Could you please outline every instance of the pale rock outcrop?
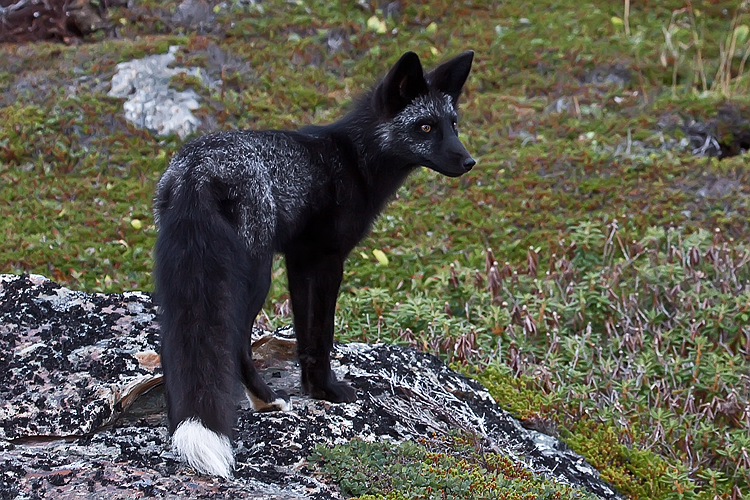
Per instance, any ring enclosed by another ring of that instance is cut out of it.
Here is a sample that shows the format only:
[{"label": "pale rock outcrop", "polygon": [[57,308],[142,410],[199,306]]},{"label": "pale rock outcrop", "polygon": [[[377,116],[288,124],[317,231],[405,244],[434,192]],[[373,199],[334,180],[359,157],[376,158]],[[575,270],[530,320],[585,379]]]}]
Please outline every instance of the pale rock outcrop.
[{"label": "pale rock outcrop", "polygon": [[406,441],[462,429],[481,438],[487,449],[506,454],[531,471],[564,483],[584,486],[601,498],[619,498],[591,466],[556,439],[525,429],[497,405],[482,385],[453,371],[432,355],[390,345],[342,344],[334,348],[334,370],[358,390],[358,402],[340,405],[309,399],[301,394],[292,328],[272,332],[255,331],[254,357],[266,380],[292,394],[293,411],[281,413],[254,413],[245,402],[241,406],[234,448],[237,463],[233,479],[227,480],[196,475],[190,468],[177,460],[170,450],[161,391],[156,309],[149,295],[138,292],[119,294],[89,294],[67,290],[40,276],[0,276],[0,498],[92,498],[112,500],[146,496],[169,498],[341,498],[335,485],[325,483],[309,470],[306,459],[315,445],[344,443],[352,439]]}]

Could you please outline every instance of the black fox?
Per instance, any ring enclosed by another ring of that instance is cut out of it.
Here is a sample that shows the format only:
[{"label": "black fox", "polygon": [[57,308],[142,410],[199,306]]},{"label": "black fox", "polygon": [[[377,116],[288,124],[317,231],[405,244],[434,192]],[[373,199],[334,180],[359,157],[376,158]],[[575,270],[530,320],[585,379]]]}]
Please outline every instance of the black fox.
[{"label": "black fox", "polygon": [[303,390],[312,397],[335,402],[354,402],[356,390],[336,378],[329,365],[334,333],[334,313],[345,259],[410,172],[422,165],[452,178],[468,172],[476,163],[457,137],[458,100],[472,64],[473,52],[467,51],[426,74],[416,53],[406,52],[378,85],[360,99],[349,114],[332,125],[307,127],[297,131],[228,131],[204,136],[188,142],[173,159],[159,183],[154,206],[158,232],[155,250],[156,297],[161,308],[161,353],[173,450],[201,473],[229,477],[234,464],[230,439],[236,419],[236,388],[241,381],[255,410],[289,410],[290,396],[271,390],[257,373],[251,357],[251,327],[264,302],[270,286],[272,258],[276,251],[285,256]]}]

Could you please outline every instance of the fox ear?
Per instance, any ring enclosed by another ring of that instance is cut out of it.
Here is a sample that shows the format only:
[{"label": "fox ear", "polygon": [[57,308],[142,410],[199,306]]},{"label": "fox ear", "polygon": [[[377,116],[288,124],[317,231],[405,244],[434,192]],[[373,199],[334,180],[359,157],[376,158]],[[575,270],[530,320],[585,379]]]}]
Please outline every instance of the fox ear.
[{"label": "fox ear", "polygon": [[406,52],[391,69],[376,89],[373,96],[375,107],[390,118],[402,110],[415,98],[428,92],[428,87],[420,60],[415,52]]},{"label": "fox ear", "polygon": [[474,53],[473,51],[467,51],[440,65],[427,75],[427,79],[429,84],[441,92],[448,94],[452,99],[454,106],[456,105],[462,89],[471,69]]}]

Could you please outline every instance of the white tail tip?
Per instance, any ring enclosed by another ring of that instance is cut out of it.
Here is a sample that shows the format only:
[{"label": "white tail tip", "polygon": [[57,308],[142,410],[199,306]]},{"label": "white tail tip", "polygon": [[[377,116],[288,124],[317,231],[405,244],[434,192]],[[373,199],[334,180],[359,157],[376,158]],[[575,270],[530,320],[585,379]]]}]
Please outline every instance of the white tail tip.
[{"label": "white tail tip", "polygon": [[174,451],[185,461],[199,472],[205,474],[223,477],[227,479],[231,478],[234,460],[230,441],[228,437],[217,433],[207,428],[197,419],[191,418],[180,422],[172,437],[172,446]]}]

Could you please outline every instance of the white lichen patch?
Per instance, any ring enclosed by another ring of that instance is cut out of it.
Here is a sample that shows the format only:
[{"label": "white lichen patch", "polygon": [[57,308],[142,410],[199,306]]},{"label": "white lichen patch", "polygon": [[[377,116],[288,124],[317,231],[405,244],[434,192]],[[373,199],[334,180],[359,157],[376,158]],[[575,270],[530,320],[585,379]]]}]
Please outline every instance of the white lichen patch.
[{"label": "white lichen patch", "polygon": [[113,77],[108,95],[127,99],[124,104],[125,118],[137,127],[147,129],[163,136],[175,133],[183,138],[196,131],[201,122],[192,112],[199,107],[199,96],[192,90],[178,91],[169,87],[171,77],[180,74],[201,78],[201,72],[198,68],[169,67],[175,60],[175,54],[178,50],[178,46],[172,46],[166,54],[148,56],[144,58],[117,64],[117,72]]}]

